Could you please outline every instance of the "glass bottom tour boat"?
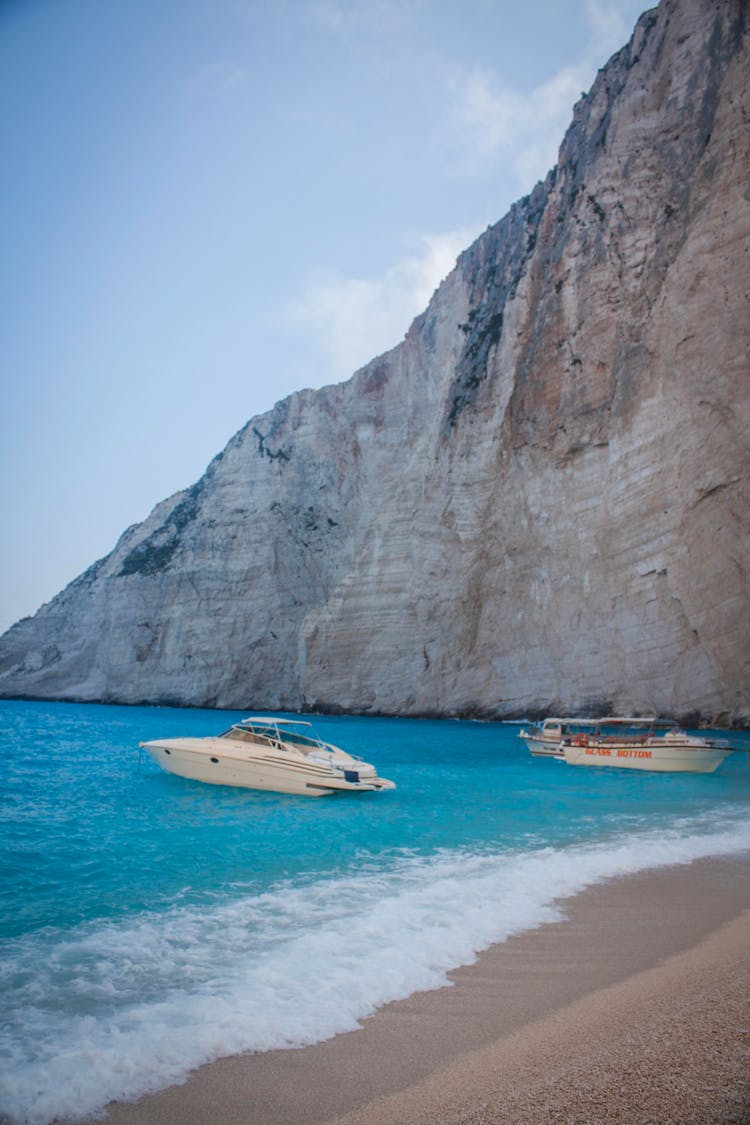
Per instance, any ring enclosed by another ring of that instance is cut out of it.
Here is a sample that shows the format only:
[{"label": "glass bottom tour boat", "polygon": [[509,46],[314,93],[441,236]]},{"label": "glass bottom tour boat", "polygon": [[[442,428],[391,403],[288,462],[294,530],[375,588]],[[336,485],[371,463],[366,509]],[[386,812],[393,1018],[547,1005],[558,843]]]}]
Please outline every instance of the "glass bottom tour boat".
[{"label": "glass bottom tour boat", "polygon": [[541,724],[520,731],[519,737],[525,741],[532,755],[556,758],[571,765],[635,769],[662,772],[714,772],[735,749],[727,740],[688,734],[675,722],[651,717],[605,717],[596,719],[548,718]]}]

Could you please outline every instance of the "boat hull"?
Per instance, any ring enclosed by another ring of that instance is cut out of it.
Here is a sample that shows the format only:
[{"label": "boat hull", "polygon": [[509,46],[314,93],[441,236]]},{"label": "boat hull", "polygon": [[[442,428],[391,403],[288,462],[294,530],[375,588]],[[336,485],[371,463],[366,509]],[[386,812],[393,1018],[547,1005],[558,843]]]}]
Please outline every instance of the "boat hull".
[{"label": "boat hull", "polygon": [[555,742],[532,735],[525,731],[521,731],[519,737],[523,739],[528,750],[531,755],[537,757],[547,757],[563,759],[563,755],[559,739]]},{"label": "boat hull", "polygon": [[393,783],[377,776],[367,777],[355,782],[335,774],[325,766],[302,759],[285,760],[281,750],[277,759],[233,752],[222,739],[178,739],[141,743],[142,747],[159,766],[167,772],[188,779],[205,783],[312,797],[324,796],[343,791],[367,792],[396,787]]}]

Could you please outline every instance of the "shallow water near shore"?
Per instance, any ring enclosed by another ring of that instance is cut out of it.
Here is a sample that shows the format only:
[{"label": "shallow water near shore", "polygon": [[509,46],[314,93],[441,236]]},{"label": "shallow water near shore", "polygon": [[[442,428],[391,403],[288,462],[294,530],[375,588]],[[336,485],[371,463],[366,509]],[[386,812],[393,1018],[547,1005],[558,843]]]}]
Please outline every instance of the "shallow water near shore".
[{"label": "shallow water near shore", "polygon": [[602,880],[654,867],[750,850],[750,765],[745,755],[734,755],[713,775],[662,775],[629,771],[580,769],[528,756],[514,724],[337,717],[314,719],[318,734],[375,763],[399,788],[391,792],[308,799],[204,785],[167,775],[138,750],[138,741],[162,736],[207,735],[224,730],[237,715],[207,711],[1,701],[2,869],[0,927],[0,1112],[33,1123],[93,1113],[113,1098],[131,1098],[183,1079],[190,1068],[225,1054],[312,1043],[351,1028],[386,1001],[443,984],[450,969],[469,962],[485,946],[560,916],[555,901]]}]

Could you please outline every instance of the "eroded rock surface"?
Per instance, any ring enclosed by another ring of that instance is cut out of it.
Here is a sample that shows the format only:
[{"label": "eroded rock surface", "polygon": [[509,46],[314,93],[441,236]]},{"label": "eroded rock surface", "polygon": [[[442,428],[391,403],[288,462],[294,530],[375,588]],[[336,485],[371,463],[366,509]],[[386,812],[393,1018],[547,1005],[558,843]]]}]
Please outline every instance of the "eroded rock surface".
[{"label": "eroded rock surface", "polygon": [[750,386],[750,97],[747,5],[739,0],[667,0],[640,19],[631,42],[610,60],[579,104],[551,175],[467,250],[399,346],[362,369],[345,384],[295,394],[245,425],[192,488],[161,503],[144,523],[127,530],[111,553],[0,640],[0,693],[6,696],[393,713],[514,715],[556,709],[662,713],[739,722],[750,718],[749,542]]}]

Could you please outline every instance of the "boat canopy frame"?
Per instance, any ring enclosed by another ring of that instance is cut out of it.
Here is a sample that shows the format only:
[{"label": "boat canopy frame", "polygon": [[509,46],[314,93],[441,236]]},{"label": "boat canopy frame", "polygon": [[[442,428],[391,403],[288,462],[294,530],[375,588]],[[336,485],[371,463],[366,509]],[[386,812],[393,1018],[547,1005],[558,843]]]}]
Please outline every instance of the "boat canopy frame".
[{"label": "boat canopy frame", "polygon": [[234,731],[241,735],[252,734],[276,743],[286,743],[307,750],[330,750],[329,745],[313,734],[307,734],[300,730],[285,728],[303,728],[312,729],[312,725],[309,721],[262,716],[245,718],[234,724],[219,737],[226,738],[231,737]]},{"label": "boat canopy frame", "polygon": [[629,717],[609,716],[594,718],[571,717],[549,717],[543,720],[541,725],[538,729],[542,730],[549,724],[555,724],[561,726],[587,726],[593,728],[597,731],[604,727],[610,726],[647,728],[651,731],[656,730],[680,730],[680,725],[677,721],[669,719],[661,719],[656,716],[633,716]]}]

